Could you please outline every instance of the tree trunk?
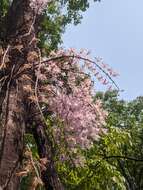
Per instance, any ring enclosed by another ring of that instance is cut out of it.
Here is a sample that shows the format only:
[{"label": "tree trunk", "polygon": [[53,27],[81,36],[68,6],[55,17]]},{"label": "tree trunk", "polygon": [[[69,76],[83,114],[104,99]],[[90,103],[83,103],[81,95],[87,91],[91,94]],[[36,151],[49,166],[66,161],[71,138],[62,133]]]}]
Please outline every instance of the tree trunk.
[{"label": "tree trunk", "polygon": [[[16,173],[20,167],[22,156],[24,144],[24,139],[23,139],[25,128],[25,115],[26,110],[24,108],[23,86],[25,83],[24,78],[20,77],[14,80],[14,77],[20,68],[24,67],[24,64],[27,63],[27,54],[30,49],[28,45],[33,36],[34,32],[25,37],[24,36],[25,33],[28,33],[33,21],[33,14],[30,9],[28,5],[29,1],[27,0],[13,0],[12,4],[5,19],[4,28],[5,26],[5,32],[3,35],[3,46],[6,47],[5,51],[9,56],[9,61],[5,68],[1,67],[0,74],[7,78],[4,83],[0,85],[1,87],[0,95],[1,103],[1,109],[0,132],[0,143],[1,141],[0,148],[0,188],[7,190],[19,190],[20,180]],[[20,46],[23,48],[23,51],[19,51],[21,50],[15,47]],[[3,62],[6,60],[2,60]],[[3,64],[1,61],[1,65]]]},{"label": "tree trunk", "polygon": [[[0,77],[6,77],[6,80],[4,80],[4,84],[0,84],[0,99],[1,107],[0,111],[1,116],[0,121],[0,183],[0,189],[7,190],[19,190],[20,178],[15,174],[19,171],[21,163],[24,144],[24,140],[23,138],[27,121],[27,114],[26,106],[31,104],[30,100],[28,99],[30,95],[29,93],[25,91],[25,85],[30,85],[32,90],[36,82],[35,72],[34,67],[34,59],[29,61],[29,54],[33,52],[37,54],[38,50],[35,38],[36,33],[35,28],[36,24],[36,16],[32,10],[29,5],[30,0],[13,0],[12,4],[5,19],[4,25],[5,29],[5,33],[2,34],[3,42],[3,46],[6,47],[5,50],[9,56],[9,62],[5,67],[0,70]],[[36,123],[35,133],[35,137],[40,156],[42,158],[47,158],[49,162],[46,166],[48,168],[42,172],[42,179],[45,185],[46,189],[50,190],[64,190],[61,184],[55,169],[53,160],[52,155],[51,145],[48,141],[44,131],[42,138],[44,138],[45,144],[42,144],[40,140],[41,136],[40,125],[44,125],[38,123],[38,126]],[[36,102],[34,103],[35,110],[37,108]],[[39,148],[43,145],[41,153]],[[27,109],[31,109],[28,106]],[[28,117],[32,118],[32,115]],[[41,123],[43,121],[40,119]]]},{"label": "tree trunk", "polygon": [[22,102],[22,98],[20,88],[18,92],[17,91],[13,85],[8,91],[7,98],[6,96],[2,112],[5,115],[1,124],[0,129],[1,139],[0,160],[0,187],[4,190],[15,190],[19,189],[19,184],[20,180],[16,175],[16,173],[20,167],[21,157],[22,159],[23,143],[23,137],[25,128],[24,115],[24,107]]}]

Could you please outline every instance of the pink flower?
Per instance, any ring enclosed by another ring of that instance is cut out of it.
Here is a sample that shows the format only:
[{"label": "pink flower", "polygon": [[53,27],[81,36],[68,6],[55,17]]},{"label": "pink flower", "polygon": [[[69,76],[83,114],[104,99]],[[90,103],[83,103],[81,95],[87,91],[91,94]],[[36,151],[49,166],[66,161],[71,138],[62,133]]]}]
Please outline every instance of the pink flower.
[{"label": "pink flower", "polygon": [[30,0],[30,7],[34,10],[36,14],[41,14],[43,10],[47,7],[48,2],[50,2],[50,0]]}]

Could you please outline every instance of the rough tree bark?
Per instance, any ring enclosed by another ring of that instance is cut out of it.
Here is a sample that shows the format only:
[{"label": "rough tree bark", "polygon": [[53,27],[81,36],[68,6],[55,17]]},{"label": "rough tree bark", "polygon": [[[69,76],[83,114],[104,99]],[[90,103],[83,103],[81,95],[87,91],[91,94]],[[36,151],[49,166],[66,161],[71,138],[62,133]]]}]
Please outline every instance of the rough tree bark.
[{"label": "rough tree bark", "polygon": [[[8,54],[9,56],[9,60],[5,67],[0,69],[0,76],[4,78],[3,83],[0,84],[0,101],[1,105],[0,130],[0,188],[7,190],[18,190],[19,188],[20,178],[16,174],[19,170],[21,165],[24,142],[23,136],[24,136],[27,119],[27,109],[29,109],[27,105],[30,105],[29,99],[29,94],[25,90],[26,85],[34,86],[36,78],[35,79],[34,65],[35,57],[30,63],[28,57],[31,52],[37,52],[37,46],[36,42],[35,37],[36,32],[34,27],[36,24],[36,16],[32,10],[29,5],[30,0],[13,0],[12,4],[5,19],[4,25],[5,29],[3,35],[3,45],[5,48],[5,55]],[[57,175],[55,170],[54,165],[52,158],[52,152],[45,135],[43,137],[46,143],[42,150],[47,150],[44,152],[42,151],[40,152],[41,143],[40,138],[41,138],[41,134],[39,130],[40,125],[44,126],[43,123],[38,124],[39,128],[35,127],[35,138],[37,138],[37,143],[39,154],[41,158],[47,157],[48,161],[47,170],[42,172],[42,178],[45,185],[47,189],[60,190],[64,189],[63,188]],[[1,59],[1,65],[4,64],[5,59]]]}]

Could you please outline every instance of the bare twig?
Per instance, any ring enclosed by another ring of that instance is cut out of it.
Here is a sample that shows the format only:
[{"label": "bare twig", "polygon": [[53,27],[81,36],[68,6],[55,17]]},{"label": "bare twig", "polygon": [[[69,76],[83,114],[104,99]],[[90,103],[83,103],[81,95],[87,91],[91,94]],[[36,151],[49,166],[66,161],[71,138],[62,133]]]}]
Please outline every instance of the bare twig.
[{"label": "bare twig", "polygon": [[5,63],[5,60],[10,47],[10,45],[8,45],[6,50],[3,56],[1,65],[0,66],[0,70],[4,67]]},{"label": "bare twig", "polygon": [[39,79],[40,70],[42,63],[41,54],[40,49],[38,49],[39,55],[39,64],[36,78],[35,87],[35,94],[38,108],[42,117],[44,122],[46,123],[46,121],[41,108],[38,100],[38,89],[37,91],[38,87],[38,83]]}]

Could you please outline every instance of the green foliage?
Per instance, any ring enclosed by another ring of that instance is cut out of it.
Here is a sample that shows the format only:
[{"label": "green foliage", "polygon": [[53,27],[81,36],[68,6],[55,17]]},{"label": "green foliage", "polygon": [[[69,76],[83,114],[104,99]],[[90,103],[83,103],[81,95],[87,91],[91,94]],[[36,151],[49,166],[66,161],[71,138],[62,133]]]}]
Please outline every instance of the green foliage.
[{"label": "green foliage", "polygon": [[122,148],[126,142],[127,144],[128,142],[128,133],[123,131],[119,129],[111,128],[108,133],[108,134],[102,137],[100,141],[95,142],[94,147],[89,150],[85,151],[83,154],[86,160],[85,165],[76,167],[72,167],[68,164],[64,164],[66,165],[61,164],[59,168],[59,174],[60,174],[63,181],[65,183],[66,189],[74,190],[78,189],[89,190],[102,190],[106,188],[108,190],[114,189],[118,190],[122,190],[126,189],[125,186],[125,179],[117,167],[117,160],[113,158],[114,159],[109,159],[104,156],[107,155],[122,155]]},{"label": "green foliage", "polygon": [[[104,151],[105,156],[116,156],[114,157],[116,158],[112,159],[112,164],[115,160],[117,170],[121,172],[122,176],[124,176],[126,182],[125,182],[127,190],[128,189],[142,189],[143,187],[142,173],[143,151],[142,146],[143,148],[143,97],[139,97],[134,100],[130,102],[126,102],[122,100],[118,100],[117,96],[117,92],[113,91],[114,92],[99,93],[96,98],[100,98],[99,97],[103,100],[104,106],[108,111],[109,115],[107,119],[107,128],[108,126],[110,133],[111,131],[111,136],[110,140],[108,139],[109,135],[109,132],[108,134],[105,138],[108,142]],[[124,156],[124,158],[117,159],[116,155],[117,156]],[[115,134],[115,130],[121,131],[116,135]],[[126,159],[127,157],[132,158],[134,158],[134,160],[128,159]],[[110,159],[107,160],[110,161]]]},{"label": "green foliage", "polygon": [[[68,24],[72,23],[76,25],[80,23],[82,18],[82,12],[86,11],[89,7],[90,1],[88,0],[54,0],[56,1],[51,1],[48,6],[46,11],[43,14],[40,19],[40,22],[38,28],[38,36],[40,40],[39,45],[40,49],[41,49],[43,54],[47,54],[52,50],[58,49],[58,45],[62,43],[62,35],[64,32]],[[2,19],[5,15],[7,12],[10,5],[10,0],[1,0],[0,3],[0,26],[2,29]],[[93,0],[96,1],[100,1],[98,0]]]},{"label": "green foliage", "polygon": [[82,12],[86,11],[89,7],[89,3],[88,0],[55,0],[57,1],[52,1],[47,8],[47,9],[43,15],[42,20],[42,22],[39,33],[40,42],[39,44],[40,48],[42,48],[44,54],[48,52],[48,53],[52,50],[53,50],[57,49],[58,45],[63,42],[61,37],[65,30],[67,25],[71,23],[75,24],[76,25],[80,23],[82,18]]},{"label": "green foliage", "polygon": [[8,0],[0,0],[0,18],[5,16],[5,14],[6,14],[10,4],[10,1]]}]

